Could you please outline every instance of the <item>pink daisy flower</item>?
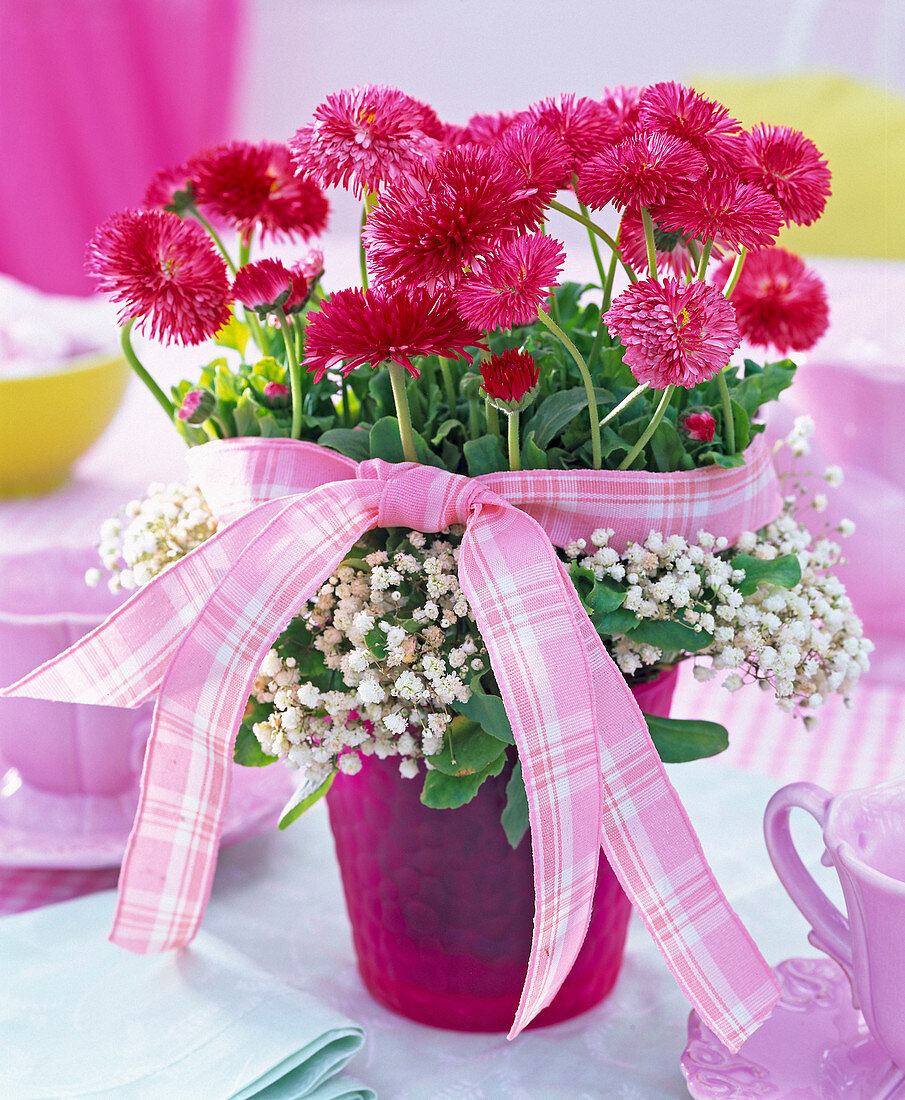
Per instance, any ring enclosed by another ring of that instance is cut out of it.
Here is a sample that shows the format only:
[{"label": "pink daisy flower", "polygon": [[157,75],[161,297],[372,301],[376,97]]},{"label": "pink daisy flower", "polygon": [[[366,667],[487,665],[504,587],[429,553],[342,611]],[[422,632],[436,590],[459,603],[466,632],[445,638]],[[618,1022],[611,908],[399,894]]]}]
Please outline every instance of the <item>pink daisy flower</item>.
[{"label": "pink daisy flower", "polygon": [[524,187],[529,194],[525,201],[524,217],[530,220],[539,206],[544,209],[560,188],[568,184],[571,169],[572,154],[565,142],[548,127],[529,120],[512,125],[499,138],[494,147],[500,156],[518,172]]},{"label": "pink daisy flower", "polygon": [[200,424],[209,418],[214,409],[216,402],[213,394],[206,390],[198,389],[188,390],[183,398],[182,402],[176,413],[177,418],[191,424]]},{"label": "pink daisy flower", "polygon": [[192,180],[190,161],[180,165],[163,169],[156,172],[147,186],[142,204],[145,209],[169,210],[179,213],[182,203],[176,201],[179,193],[194,197],[194,184]]},{"label": "pink daisy flower", "polygon": [[235,299],[245,307],[263,315],[284,305],[293,288],[293,280],[290,271],[278,259],[266,258],[256,262],[247,264],[237,270],[233,284],[233,292]]},{"label": "pink daisy flower", "polygon": [[[804,351],[814,346],[827,330],[829,323],[829,309],[825,287],[818,275],[808,268],[800,258],[779,247],[774,247],[751,253],[747,257],[731,297],[742,336],[751,343],[760,346],[772,346],[785,355],[788,350]],[[714,271],[713,283],[719,290],[726,284],[732,264],[728,260]]]},{"label": "pink daisy flower", "polygon": [[334,293],[309,320],[307,325],[305,365],[318,382],[328,370],[346,361],[340,369],[345,374],[365,363],[374,368],[384,361],[402,364],[415,378],[420,373],[411,360],[415,357],[434,354],[449,357],[462,356],[470,362],[472,357],[465,351],[468,346],[484,347],[480,331],[469,326],[457,313],[451,291],[444,289],[432,294],[423,288],[397,284],[369,290],[347,289]]},{"label": "pink daisy flower", "polygon": [[463,319],[483,329],[491,330],[500,327],[508,329],[516,325],[528,324],[537,319],[538,311],[549,295],[551,289],[556,286],[565,260],[565,253],[560,241],[542,234],[511,238],[503,244],[480,273],[462,282],[455,291],[456,305]]},{"label": "pink daisy flower", "polygon": [[830,186],[831,174],[817,147],[800,132],[787,127],[759,124],[745,134],[744,150],[740,168],[742,178],[763,188],[775,197],[783,211],[785,222],[809,225],[821,215],[831,191]]},{"label": "pink daisy flower", "polygon": [[471,116],[463,130],[462,141],[482,145],[494,145],[516,120],[516,115],[512,113],[501,112],[494,114],[475,114]]},{"label": "pink daisy flower", "polygon": [[599,152],[617,137],[617,126],[603,105],[598,101],[568,93],[560,96],[559,101],[549,98],[532,105],[527,112],[529,116],[549,127],[560,136],[572,152],[574,169]]},{"label": "pink daisy flower", "polygon": [[257,145],[245,142],[231,142],[213,148],[192,159],[191,168],[198,204],[215,219],[231,225],[246,239],[259,229],[262,239],[298,236],[305,240],[320,233],[326,228],[329,209],[326,199],[315,183],[296,177],[287,146],[278,143],[264,142]]},{"label": "pink daisy flower", "polygon": [[85,270],[96,279],[100,290],[111,295],[112,301],[123,303],[118,320],[139,319],[141,330],[161,341],[195,345],[214,335],[230,318],[230,291],[226,267],[204,230],[196,222],[184,222],[175,214],[166,211],[133,211],[116,213],[95,232],[88,245]]},{"label": "pink daisy flower", "polygon": [[284,406],[288,403],[290,396],[290,389],[288,385],[272,381],[268,381],[264,387],[264,396],[273,402],[277,407]]},{"label": "pink daisy flower", "polygon": [[536,395],[539,379],[539,371],[532,356],[517,349],[507,349],[501,353],[493,355],[480,363],[483,391],[495,406],[507,412],[517,412],[527,406]]},{"label": "pink daisy flower", "polygon": [[434,156],[439,148],[438,140],[424,130],[436,129],[432,109],[395,88],[382,85],[363,85],[328,96],[315,110],[313,123],[299,129],[288,144],[299,173],[323,186],[347,186],[357,195],[376,190]]},{"label": "pink daisy flower", "polygon": [[638,132],[617,144],[606,148],[588,161],[581,168],[576,192],[581,202],[597,210],[613,202],[618,208],[629,205],[649,207],[662,201],[670,190],[698,180],[706,170],[706,162],[699,152],[685,140],[662,133]]},{"label": "pink daisy flower", "polygon": [[468,272],[478,272],[505,239],[522,230],[536,228],[543,210],[536,196],[533,204],[525,202],[531,198],[516,169],[487,148],[468,145],[443,151],[432,164],[419,167],[386,188],[377,207],[371,212],[363,236],[370,271],[378,283],[398,279],[432,288],[443,284],[456,285]]},{"label": "pink daisy flower", "polygon": [[774,198],[760,187],[728,178],[711,178],[700,180],[679,192],[669,195],[654,213],[664,228],[684,233],[703,241],[714,237],[738,252],[742,247],[756,249],[773,244],[782,226],[782,210]]},{"label": "pink daisy flower", "polygon": [[730,171],[737,161],[740,145],[741,124],[730,116],[727,108],[690,88],[673,82],[660,82],[644,89],[641,93],[638,112],[639,123],[642,128],[659,131],[681,138],[697,148],[710,166],[719,171]]},{"label": "pink daisy flower", "polygon": [[741,341],[733,308],[715,288],[699,281],[688,283],[668,277],[661,284],[649,279],[632,285],[616,299],[604,317],[610,332],[621,340],[626,349],[624,359],[638,381],[659,390],[674,385],[690,388],[713,377],[723,369]]},{"label": "pink daisy flower", "polygon": [[691,439],[701,442],[711,442],[715,436],[716,421],[712,414],[706,411],[702,411],[689,414],[682,419],[681,426]]},{"label": "pink daisy flower", "polygon": [[[657,269],[680,278],[695,272],[696,264],[687,246],[688,237],[680,232],[665,229],[654,219],[654,232]],[[647,270],[648,260],[643,223],[639,210],[628,207],[624,212],[620,223],[619,236],[619,248],[623,260],[636,271]],[[718,245],[714,244],[711,255],[715,259],[722,257],[722,251]]]},{"label": "pink daisy flower", "polygon": [[600,101],[604,115],[612,125],[614,132],[614,141],[621,141],[637,130],[640,92],[636,86],[624,86],[620,85],[610,89],[605,89]]}]

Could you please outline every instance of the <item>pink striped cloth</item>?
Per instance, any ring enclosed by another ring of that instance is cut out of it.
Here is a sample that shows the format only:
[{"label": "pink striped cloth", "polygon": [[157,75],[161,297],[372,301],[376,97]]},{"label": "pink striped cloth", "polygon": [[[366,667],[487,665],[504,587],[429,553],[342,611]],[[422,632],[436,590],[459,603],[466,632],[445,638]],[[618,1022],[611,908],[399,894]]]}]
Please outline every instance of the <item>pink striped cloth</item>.
[{"label": "pink striped cloth", "polygon": [[[1,693],[133,707],[156,693],[159,697],[144,766],[140,803],[123,866],[112,940],[139,953],[183,945],[196,933],[211,886],[228,785],[232,745],[258,666],[275,638],[365,532],[377,526],[439,531],[453,523],[466,524],[459,560],[460,581],[480,628],[511,721],[528,793],[536,892],[534,935],[525,986],[510,1038],[517,1034],[553,997],[570,969],[587,930],[600,844],[687,997],[724,1044],[735,1050],[768,1015],[780,992],[767,966],[714,880],[686,815],[663,770],[633,696],[592,628],[546,530],[526,512],[531,507],[549,522],[557,541],[567,541],[608,523],[626,540],[659,529],[692,537],[700,526],[731,539],[768,521],[780,507],[769,453],[761,444],[750,449],[748,465],[737,470],[627,475],[610,471],[531,472],[471,479],[414,463],[354,462],[310,444],[288,440],[241,439],[213,442],[191,452],[191,465],[210,504],[231,523],[148,585],[72,648]],[[569,505],[556,514],[557,485]]]}]

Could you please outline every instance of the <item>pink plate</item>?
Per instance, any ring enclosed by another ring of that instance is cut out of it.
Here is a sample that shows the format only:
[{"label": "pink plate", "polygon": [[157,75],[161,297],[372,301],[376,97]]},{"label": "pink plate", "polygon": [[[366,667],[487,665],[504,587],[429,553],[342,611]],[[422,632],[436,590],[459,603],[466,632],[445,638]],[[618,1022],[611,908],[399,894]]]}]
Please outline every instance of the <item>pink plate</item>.
[{"label": "pink plate", "polygon": [[734,1055],[721,1045],[693,1010],[688,1021],[688,1043],[680,1061],[690,1095],[698,1100],[869,1100],[905,1096],[895,1085],[902,1078],[868,1032],[861,1015],[852,1005],[850,984],[838,965],[826,958],[795,958],[784,961],[774,969],[784,992],[769,1020]]},{"label": "pink plate", "polygon": [[[16,771],[0,758],[0,866],[71,868],[98,868],[118,866],[122,857],[137,803],[137,791],[117,796],[85,795],[65,795],[41,791],[22,783]],[[224,827],[223,844],[231,844],[277,825],[280,812],[292,792],[293,786],[288,770],[279,766],[253,768],[234,765]]]}]

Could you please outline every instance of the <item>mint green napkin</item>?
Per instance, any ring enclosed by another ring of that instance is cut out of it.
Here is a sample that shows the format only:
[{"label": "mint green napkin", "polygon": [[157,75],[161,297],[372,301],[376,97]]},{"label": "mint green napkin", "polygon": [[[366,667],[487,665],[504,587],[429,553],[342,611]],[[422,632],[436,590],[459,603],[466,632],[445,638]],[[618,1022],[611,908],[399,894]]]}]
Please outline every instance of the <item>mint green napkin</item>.
[{"label": "mint green napkin", "polygon": [[310,997],[279,982],[219,939],[202,931],[187,949],[153,956],[136,956],[106,941],[115,895],[106,892],[0,919],[0,1050],[4,1050],[1,1093],[5,1100],[63,1100],[92,1097],[133,1100],[374,1100],[374,1092],[356,1082],[336,1075],[364,1044],[362,1029]]}]

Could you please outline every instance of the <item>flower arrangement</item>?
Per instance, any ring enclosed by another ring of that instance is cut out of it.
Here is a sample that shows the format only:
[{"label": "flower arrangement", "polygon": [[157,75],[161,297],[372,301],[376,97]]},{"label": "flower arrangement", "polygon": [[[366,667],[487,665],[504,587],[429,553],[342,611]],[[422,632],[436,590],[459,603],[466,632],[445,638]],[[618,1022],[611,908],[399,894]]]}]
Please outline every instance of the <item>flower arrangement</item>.
[{"label": "flower arrangement", "polygon": [[[144,209],[117,214],[98,230],[89,247],[87,268],[120,306],[124,352],[190,446],[247,435],[309,441],[358,461],[416,462],[471,476],[521,470],[617,469],[668,472],[744,466],[747,448],[763,427],[757,412],[792,383],[796,366],[788,359],[730,362],[743,341],[784,354],[813,347],[829,321],[820,278],[775,242],[783,224],[814,222],[829,196],[829,170],[811,141],[786,127],[760,125],[746,132],[724,107],[689,88],[667,83],[609,90],[598,100],[566,94],[512,114],[476,115],[463,127],[442,123],[430,107],[391,87],[366,86],[331,95],[286,145],[230,142],[162,172],[149,184]],[[423,780],[422,801],[437,808],[463,805],[505,764],[512,734],[485,647],[456,574],[461,529],[432,533],[377,529],[358,545],[274,644],[257,676],[236,747],[237,761],[256,766],[283,759],[304,779],[284,825],[326,791],[337,772],[356,773],[364,755],[397,756],[402,775]],[[721,673],[730,691],[750,680],[775,693],[781,707],[808,714],[831,692],[849,694],[871,650],[833,569],[841,558],[837,543],[810,535],[794,514],[802,502],[796,488],[779,518],[730,545],[702,530],[695,541],[656,532],[619,549],[605,527],[561,549],[562,560],[595,629],[628,680],[649,680],[688,657],[702,680]],[[102,531],[101,558],[115,588],[142,585],[217,531],[216,521],[196,486],[156,487]],[[308,242],[327,226],[326,187],[344,186],[362,198],[361,287],[324,290],[324,254],[315,246],[290,265],[271,257],[251,260],[252,245],[286,237]],[[167,396],[149,376],[130,343],[133,325],[164,342],[219,344],[221,353]],[[693,759],[725,748],[728,734],[711,723],[657,718],[648,723],[663,760]],[[560,282],[566,251],[547,227],[554,216],[583,224],[599,278],[593,283]],[[524,790],[512,782],[503,824],[514,846],[525,832]],[[597,212],[612,205],[620,216],[615,237],[597,223]],[[789,445],[802,451],[800,427]]]}]

